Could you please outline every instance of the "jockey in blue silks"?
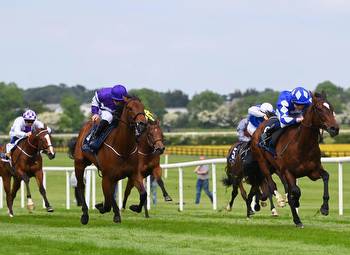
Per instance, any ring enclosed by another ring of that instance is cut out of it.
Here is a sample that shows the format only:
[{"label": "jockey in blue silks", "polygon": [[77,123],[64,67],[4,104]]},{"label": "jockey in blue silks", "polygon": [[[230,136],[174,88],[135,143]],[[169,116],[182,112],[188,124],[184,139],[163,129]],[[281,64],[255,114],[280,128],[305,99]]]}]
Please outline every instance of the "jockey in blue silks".
[{"label": "jockey in blue silks", "polygon": [[[10,157],[10,152],[13,147],[14,147],[17,140],[25,137],[29,137],[32,133],[33,130],[39,128],[43,128],[45,127],[43,123],[37,119],[37,117],[36,113],[32,110],[28,109],[20,116],[15,119],[9,133],[10,137],[10,141],[11,142],[6,145],[6,154],[0,154],[1,159],[2,158],[7,159]],[[48,132],[51,133],[51,128],[47,127]]]},{"label": "jockey in blue silks", "polygon": [[112,121],[113,120],[113,116],[120,117],[122,113],[125,104],[124,97],[128,96],[126,88],[122,85],[116,85],[113,87],[102,88],[96,91],[94,96],[92,100],[91,109],[91,115],[92,113],[91,121],[95,122],[101,119],[98,126],[95,131],[92,135],[90,139],[88,144],[86,144],[84,150],[96,151],[98,146],[98,138],[101,134]]},{"label": "jockey in blue silks", "polygon": [[248,110],[248,121],[247,130],[251,137],[255,131],[263,121],[268,119],[270,115],[274,115],[274,111],[273,106],[269,103],[264,102],[266,103],[264,103],[260,105],[251,106]]},{"label": "jockey in blue silks", "polygon": [[303,115],[308,106],[312,104],[312,98],[309,91],[308,91],[302,87],[298,87],[290,91],[282,91],[279,96],[277,103],[277,118],[272,118],[266,126],[261,136],[261,142],[258,144],[263,147],[269,151],[274,154],[275,152],[273,147],[272,149],[269,139],[273,132],[280,128],[284,128],[288,126],[293,125],[300,123],[303,119]]}]

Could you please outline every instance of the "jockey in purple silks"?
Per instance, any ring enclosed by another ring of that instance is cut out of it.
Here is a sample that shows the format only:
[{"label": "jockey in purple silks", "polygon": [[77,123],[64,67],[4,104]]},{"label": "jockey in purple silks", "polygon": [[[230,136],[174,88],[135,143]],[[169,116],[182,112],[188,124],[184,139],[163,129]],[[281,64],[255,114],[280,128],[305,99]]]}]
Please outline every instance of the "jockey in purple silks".
[{"label": "jockey in purple silks", "polygon": [[97,151],[98,147],[98,143],[97,139],[106,128],[112,121],[114,116],[120,117],[122,113],[125,102],[124,97],[128,95],[126,88],[122,85],[116,85],[113,87],[102,88],[97,91],[92,99],[91,110],[92,116],[91,118],[94,123],[100,119],[101,119],[98,126],[95,131],[92,135],[88,144],[86,144],[84,150]]},{"label": "jockey in purple silks", "polygon": [[[44,128],[44,124],[40,121],[38,120],[35,112],[29,109],[24,112],[22,116],[17,117],[14,122],[9,133],[10,137],[10,141],[11,142],[6,145],[6,154],[1,153],[0,156],[2,158],[7,159],[9,158],[11,149],[13,148],[17,140],[21,138],[28,137],[31,135],[33,130],[37,128]],[[48,132],[51,133],[51,128],[47,127]]]}]

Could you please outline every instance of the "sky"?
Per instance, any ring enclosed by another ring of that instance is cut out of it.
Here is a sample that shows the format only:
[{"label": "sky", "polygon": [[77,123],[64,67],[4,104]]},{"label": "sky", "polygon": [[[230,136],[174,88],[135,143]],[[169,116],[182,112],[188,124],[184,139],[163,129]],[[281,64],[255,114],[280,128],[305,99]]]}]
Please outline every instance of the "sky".
[{"label": "sky", "polygon": [[344,0],[198,0],[160,0],[70,1],[66,0],[54,1],[0,1],[0,81],[17,83],[20,88],[27,88],[64,83],[70,86],[80,84],[90,89],[123,84],[129,89],[148,88],[160,91],[180,89],[190,96],[208,89],[221,94],[227,94],[239,89],[255,88],[259,90],[270,88],[277,90],[291,89],[297,86],[303,86],[308,89],[314,89],[318,83],[329,80],[339,86],[346,88],[350,88],[350,1]]}]

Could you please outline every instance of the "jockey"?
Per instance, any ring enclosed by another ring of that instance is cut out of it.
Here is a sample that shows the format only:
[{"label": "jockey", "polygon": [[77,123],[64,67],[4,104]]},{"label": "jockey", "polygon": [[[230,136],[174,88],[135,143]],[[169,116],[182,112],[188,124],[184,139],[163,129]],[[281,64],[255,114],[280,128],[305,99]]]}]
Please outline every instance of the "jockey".
[{"label": "jockey", "polygon": [[240,142],[248,142],[252,139],[251,138],[248,132],[247,133],[248,118],[243,118],[239,123],[237,127],[237,131],[238,139]]},{"label": "jockey", "polygon": [[91,119],[94,123],[100,119],[101,119],[98,126],[93,134],[90,139],[89,143],[84,146],[88,146],[82,149],[86,150],[95,151],[98,149],[98,138],[101,134],[112,121],[114,116],[120,117],[122,113],[125,104],[124,97],[128,95],[126,88],[122,85],[116,85],[113,87],[102,88],[97,90],[92,100],[91,109],[92,116]]},{"label": "jockey", "polygon": [[277,118],[273,118],[266,126],[261,136],[261,143],[258,143],[269,151],[274,153],[274,149],[270,148],[269,139],[273,132],[280,128],[284,128],[288,126],[300,123],[303,119],[303,115],[308,106],[312,104],[312,98],[309,92],[305,88],[301,87],[297,87],[290,91],[282,91],[279,96],[277,103]]},{"label": "jockey", "polygon": [[[22,116],[17,117],[14,122],[9,133],[10,137],[10,141],[11,142],[6,145],[6,154],[1,154],[0,157],[9,159],[8,158],[10,157],[10,152],[11,150],[14,146],[16,141],[21,138],[28,137],[31,135],[33,130],[37,128],[44,128],[44,124],[40,121],[38,120],[35,112],[29,109],[24,112]],[[48,132],[51,133],[51,128],[47,127]]]},{"label": "jockey", "polygon": [[270,103],[265,102],[264,104],[252,106],[248,109],[248,121],[247,130],[251,137],[255,131],[263,121],[268,119],[269,117],[270,116],[275,115],[273,107]]}]

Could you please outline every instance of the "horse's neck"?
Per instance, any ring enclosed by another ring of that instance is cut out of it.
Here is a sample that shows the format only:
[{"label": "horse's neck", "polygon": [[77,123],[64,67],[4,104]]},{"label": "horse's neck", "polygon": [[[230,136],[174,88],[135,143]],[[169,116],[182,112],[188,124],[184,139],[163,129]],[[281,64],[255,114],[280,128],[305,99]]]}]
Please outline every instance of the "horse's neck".
[{"label": "horse's neck", "polygon": [[[37,148],[30,146],[28,139],[30,138],[26,138],[19,142],[17,145],[18,148],[16,150],[20,151],[18,155],[22,155],[22,154],[26,156],[28,160],[29,159],[31,158],[27,156],[29,155],[31,156],[33,156],[38,152]],[[27,153],[28,155],[26,155],[24,154]]]},{"label": "horse's neck", "polygon": [[319,141],[318,143],[319,135],[319,129],[314,127],[314,125],[313,127],[311,107],[305,115],[305,119],[304,117],[303,123],[300,124],[299,130],[300,134],[299,135],[298,142],[299,152],[308,152],[312,150],[314,148],[319,146]]},{"label": "horse's neck", "polygon": [[110,135],[113,144],[117,146],[116,147],[121,154],[127,154],[134,150],[136,146],[136,141],[133,130],[129,128],[129,124],[126,119],[127,118],[122,118],[118,125],[118,127],[112,131],[111,136]]},{"label": "horse's neck", "polygon": [[153,148],[149,145],[147,137],[147,130],[141,137],[139,143],[138,148],[139,146],[139,150],[144,153],[149,153],[153,151]]}]

